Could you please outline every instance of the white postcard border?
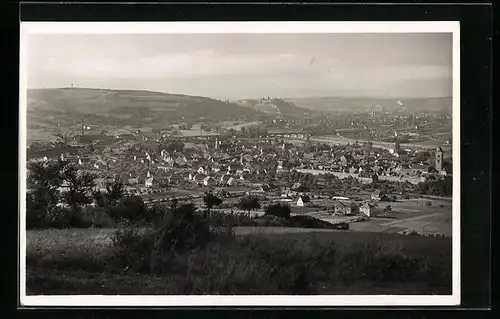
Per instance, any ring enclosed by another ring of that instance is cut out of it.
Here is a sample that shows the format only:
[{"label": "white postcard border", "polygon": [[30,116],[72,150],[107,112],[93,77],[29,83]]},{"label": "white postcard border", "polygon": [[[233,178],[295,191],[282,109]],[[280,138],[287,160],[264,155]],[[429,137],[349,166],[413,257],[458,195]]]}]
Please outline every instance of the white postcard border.
[{"label": "white postcard border", "polygon": [[[20,201],[19,225],[20,229],[19,247],[20,259],[20,301],[22,306],[175,306],[401,306],[451,306],[460,304],[460,144],[460,24],[455,21],[416,21],[414,22],[21,22],[20,47],[20,93],[19,120],[20,128],[19,163],[20,179],[19,183]],[[167,34],[172,34],[257,33],[453,33],[453,39],[453,193],[452,212],[453,278],[452,295],[346,295],[280,296],[205,295],[123,296],[98,295],[26,296],[26,232],[25,228],[26,178],[26,113],[27,99],[26,95],[27,85],[27,34]]]}]

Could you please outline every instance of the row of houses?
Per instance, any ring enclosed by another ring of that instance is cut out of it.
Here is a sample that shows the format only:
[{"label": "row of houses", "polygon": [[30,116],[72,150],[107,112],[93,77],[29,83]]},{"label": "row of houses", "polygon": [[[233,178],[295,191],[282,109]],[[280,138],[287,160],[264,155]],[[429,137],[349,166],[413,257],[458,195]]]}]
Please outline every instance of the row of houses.
[{"label": "row of houses", "polygon": [[[360,214],[364,215],[368,217],[372,217],[377,216],[379,212],[378,205],[375,201],[380,200],[380,197],[376,197],[379,195],[375,195],[372,197],[372,201],[366,201],[362,203],[352,202],[345,200],[339,200],[334,203],[333,208],[333,215],[337,215],[346,216],[351,215]],[[311,198],[306,195],[302,195],[298,197],[296,202],[296,206],[300,207],[304,207],[311,203]]]}]

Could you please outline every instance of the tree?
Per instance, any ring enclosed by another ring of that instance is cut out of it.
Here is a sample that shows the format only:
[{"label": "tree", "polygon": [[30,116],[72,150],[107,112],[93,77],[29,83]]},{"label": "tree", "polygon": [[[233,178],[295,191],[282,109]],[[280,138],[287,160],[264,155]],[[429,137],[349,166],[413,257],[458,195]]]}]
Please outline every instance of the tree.
[{"label": "tree", "polygon": [[[32,191],[28,197],[28,218],[30,223],[35,222],[42,223],[55,216],[59,219],[68,217],[70,225],[75,226],[81,226],[83,220],[81,215],[80,206],[92,202],[92,192],[95,185],[93,174],[79,171],[75,166],[64,160],[48,162],[40,163],[36,163],[29,166],[28,182],[32,188]],[[61,199],[70,206],[70,210],[62,210],[57,207]],[[68,190],[61,194],[59,188],[64,188]]]},{"label": "tree", "polygon": [[207,243],[211,236],[209,225],[196,215],[196,207],[191,203],[187,204],[184,204],[165,212],[165,217],[160,224],[158,230],[158,235],[155,242],[154,253],[162,254],[169,251],[190,249]]},{"label": "tree", "polygon": [[27,200],[26,221],[28,229],[35,228],[42,228],[46,226],[47,219],[55,210],[60,199],[60,193],[59,188],[62,184],[62,180],[59,174],[59,170],[61,163],[57,162],[36,162],[28,166],[28,176],[27,178],[28,186],[31,190],[27,195]]},{"label": "tree", "polygon": [[238,207],[242,209],[247,210],[249,214],[252,210],[260,209],[260,203],[259,199],[255,196],[249,195],[251,196],[247,196],[240,198],[240,203],[239,201]]},{"label": "tree", "polygon": [[210,215],[210,209],[215,206],[219,206],[222,202],[222,199],[219,197],[209,192],[206,192],[204,198],[204,202],[207,209],[205,217],[211,216]]},{"label": "tree", "polygon": [[125,196],[125,187],[121,179],[120,178],[116,178],[112,183],[108,183],[106,186],[106,198],[112,203],[113,203],[119,200]]},{"label": "tree", "polygon": [[66,202],[72,209],[75,214],[78,211],[81,205],[90,203],[92,198],[92,192],[95,186],[95,175],[87,172],[79,171],[75,166],[68,163],[63,163],[60,172],[62,180],[66,183],[61,186],[68,190],[62,195]]},{"label": "tree", "polygon": [[265,211],[265,215],[271,215],[284,218],[289,218],[291,214],[291,209],[289,205],[281,203],[276,203],[278,204],[274,204],[267,206]]},{"label": "tree", "polygon": [[445,176],[444,178],[440,177],[434,177],[430,175],[425,182],[421,182],[417,185],[416,190],[418,193],[422,194],[438,196],[445,196],[447,197],[452,196],[452,184],[453,184],[451,176]]},{"label": "tree", "polygon": [[98,207],[105,207],[106,203],[106,194],[100,191],[100,190],[96,190],[92,192],[91,196],[95,203]]},{"label": "tree", "polygon": [[184,148],[185,144],[183,142],[179,141],[172,141],[165,146],[165,150],[170,153],[174,152],[174,151],[178,152],[182,152]]},{"label": "tree", "polygon": [[128,221],[135,222],[148,219],[148,213],[147,208],[142,198],[138,196],[127,196],[122,198],[117,202],[116,206],[112,207],[108,210],[109,216],[115,220],[122,219]]}]

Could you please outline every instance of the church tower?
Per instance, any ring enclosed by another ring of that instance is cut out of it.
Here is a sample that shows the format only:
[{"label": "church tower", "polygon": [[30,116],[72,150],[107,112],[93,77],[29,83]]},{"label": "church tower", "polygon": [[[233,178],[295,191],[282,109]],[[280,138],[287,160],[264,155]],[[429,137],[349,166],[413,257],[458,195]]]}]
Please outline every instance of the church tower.
[{"label": "church tower", "polygon": [[394,151],[395,154],[400,154],[400,143],[399,138],[397,132],[394,132],[395,136],[395,140]]},{"label": "church tower", "polygon": [[443,159],[443,151],[441,147],[440,147],[436,150],[435,157],[435,169],[440,172],[442,171]]}]

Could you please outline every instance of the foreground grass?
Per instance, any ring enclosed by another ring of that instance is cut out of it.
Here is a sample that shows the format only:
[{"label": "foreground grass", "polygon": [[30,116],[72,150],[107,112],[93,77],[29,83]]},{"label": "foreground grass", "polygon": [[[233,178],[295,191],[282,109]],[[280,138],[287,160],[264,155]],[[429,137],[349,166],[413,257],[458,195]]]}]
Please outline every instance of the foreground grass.
[{"label": "foreground grass", "polygon": [[160,273],[153,273],[148,268],[148,256],[147,252],[132,257],[136,267],[125,266],[115,252],[108,236],[114,234],[112,229],[88,229],[84,230],[48,230],[27,232],[27,294],[451,294],[451,240],[447,238],[431,238],[347,231],[279,233],[268,232],[228,238],[209,243],[204,247],[181,253],[170,255],[162,260]]}]

